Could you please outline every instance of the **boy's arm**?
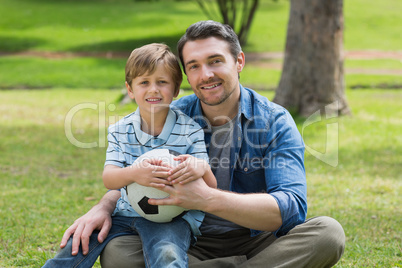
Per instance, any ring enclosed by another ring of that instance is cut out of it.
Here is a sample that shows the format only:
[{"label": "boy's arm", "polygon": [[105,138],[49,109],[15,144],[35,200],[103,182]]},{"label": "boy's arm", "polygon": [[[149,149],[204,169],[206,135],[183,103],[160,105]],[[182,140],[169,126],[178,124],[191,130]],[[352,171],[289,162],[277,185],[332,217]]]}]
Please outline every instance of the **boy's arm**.
[{"label": "boy's arm", "polygon": [[112,165],[106,165],[104,169],[102,177],[105,187],[109,189],[119,189],[130,184],[135,182],[144,186],[148,186],[153,187],[168,184],[170,183],[166,179],[168,176],[168,172],[171,168],[165,165],[164,165],[162,161],[153,159],[149,159],[132,165],[124,168]]},{"label": "boy's arm", "polygon": [[117,166],[111,165],[106,165],[104,168],[103,174],[102,176],[105,187],[112,190],[116,190],[121,188],[134,182],[134,175],[137,169],[132,166],[127,167],[123,168]]},{"label": "boy's arm", "polygon": [[205,173],[203,177],[203,178],[205,182],[208,186],[213,188],[217,188],[217,181],[211,169],[212,168],[208,168],[208,169]]}]

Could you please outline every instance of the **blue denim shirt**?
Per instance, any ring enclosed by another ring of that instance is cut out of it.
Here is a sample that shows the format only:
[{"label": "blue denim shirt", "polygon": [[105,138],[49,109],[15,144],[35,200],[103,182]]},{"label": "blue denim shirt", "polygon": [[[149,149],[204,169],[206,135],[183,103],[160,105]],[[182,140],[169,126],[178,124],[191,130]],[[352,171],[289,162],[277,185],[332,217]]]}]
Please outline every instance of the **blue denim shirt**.
[{"label": "blue denim shirt", "polygon": [[[239,110],[239,122],[234,131],[230,160],[231,181],[230,186],[230,191],[241,193],[267,193],[274,197],[278,204],[282,219],[282,226],[273,233],[278,237],[284,235],[295,226],[304,222],[307,214],[306,181],[304,163],[304,143],[292,117],[286,109],[271,102],[266,98],[247,88],[240,85],[241,92]],[[183,97],[173,102],[172,107],[180,110],[194,119],[204,130],[208,128],[208,123],[202,115],[200,100],[194,95]],[[205,141],[208,150],[211,139],[211,134],[205,131]],[[251,236],[256,235],[262,231],[251,230]]]}]

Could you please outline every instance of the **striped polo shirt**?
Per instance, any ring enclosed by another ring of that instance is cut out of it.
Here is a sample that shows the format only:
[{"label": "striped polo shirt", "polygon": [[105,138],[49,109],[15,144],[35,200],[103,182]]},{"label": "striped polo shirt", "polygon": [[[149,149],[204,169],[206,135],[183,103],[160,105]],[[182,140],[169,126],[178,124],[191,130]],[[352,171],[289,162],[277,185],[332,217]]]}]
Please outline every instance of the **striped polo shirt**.
[{"label": "striped polo shirt", "polygon": [[[195,121],[180,111],[169,109],[169,110],[162,132],[157,136],[153,136],[146,133],[141,130],[141,120],[139,108],[133,113],[129,114],[115,124],[111,125],[108,129],[108,148],[106,154],[106,158],[105,165],[113,165],[124,168],[131,165],[138,157],[147,152],[154,149],[168,149],[173,150],[181,154],[188,154],[208,161],[208,156],[205,145],[204,138],[204,131]],[[126,190],[121,190],[121,197],[118,201],[113,215],[120,216],[141,217],[130,205],[127,197]],[[205,214],[191,210],[182,217],[188,221],[193,230],[194,234],[198,235],[198,229]]]}]

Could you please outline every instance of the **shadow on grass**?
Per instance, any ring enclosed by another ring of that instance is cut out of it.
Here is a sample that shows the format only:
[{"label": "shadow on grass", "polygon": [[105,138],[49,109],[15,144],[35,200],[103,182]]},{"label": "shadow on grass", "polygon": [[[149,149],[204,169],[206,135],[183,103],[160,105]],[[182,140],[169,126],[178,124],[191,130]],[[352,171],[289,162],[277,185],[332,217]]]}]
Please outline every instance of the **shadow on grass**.
[{"label": "shadow on grass", "polygon": [[22,38],[6,36],[0,36],[0,51],[7,52],[16,52],[28,50],[47,43],[47,41],[43,39],[37,38],[25,38],[27,37]]},{"label": "shadow on grass", "polygon": [[119,41],[120,40],[97,43],[81,46],[74,47],[69,50],[76,52],[85,51],[95,52],[106,51],[110,51],[127,52],[127,57],[129,56],[132,50],[138,47],[151,43],[163,43],[169,46],[175,54],[177,52],[176,48],[177,42],[180,39],[181,35],[166,36],[160,35],[162,36],[157,36],[141,39],[135,39]]}]

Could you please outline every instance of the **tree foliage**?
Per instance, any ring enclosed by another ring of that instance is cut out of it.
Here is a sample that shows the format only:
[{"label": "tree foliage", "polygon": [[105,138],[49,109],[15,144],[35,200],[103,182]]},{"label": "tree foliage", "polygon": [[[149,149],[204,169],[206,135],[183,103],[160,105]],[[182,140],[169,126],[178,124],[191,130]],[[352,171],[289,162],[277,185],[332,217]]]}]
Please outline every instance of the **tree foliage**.
[{"label": "tree foliage", "polygon": [[205,15],[210,19],[215,19],[221,17],[221,22],[229,25],[234,29],[239,38],[241,45],[246,45],[249,32],[254,16],[259,5],[259,0],[195,0]]}]

